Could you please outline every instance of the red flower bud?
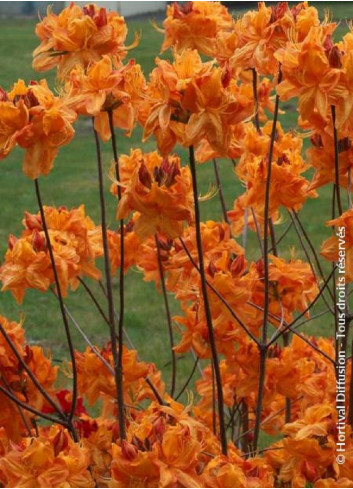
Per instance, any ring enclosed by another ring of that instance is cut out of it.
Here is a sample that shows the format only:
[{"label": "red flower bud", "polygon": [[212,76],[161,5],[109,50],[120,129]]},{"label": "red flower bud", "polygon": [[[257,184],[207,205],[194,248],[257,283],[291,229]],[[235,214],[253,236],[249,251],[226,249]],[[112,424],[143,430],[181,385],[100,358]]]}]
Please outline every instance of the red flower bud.
[{"label": "red flower bud", "polygon": [[36,230],[38,229],[34,229],[33,231],[32,240],[32,246],[34,250],[34,251],[38,252],[42,251],[46,251],[47,247],[46,239],[44,235],[44,234],[41,233]]}]

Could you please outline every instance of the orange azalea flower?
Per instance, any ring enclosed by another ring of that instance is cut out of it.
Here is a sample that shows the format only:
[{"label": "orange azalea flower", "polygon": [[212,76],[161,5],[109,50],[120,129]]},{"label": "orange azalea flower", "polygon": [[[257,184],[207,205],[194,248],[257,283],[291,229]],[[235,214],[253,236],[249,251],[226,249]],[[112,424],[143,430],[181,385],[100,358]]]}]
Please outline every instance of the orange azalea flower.
[{"label": "orange azalea flower", "polygon": [[[179,158],[175,155],[165,159],[161,158],[156,152],[144,154],[139,150],[132,150],[130,156],[134,161],[138,155],[139,163],[135,168],[130,180],[124,189],[121,201],[118,206],[117,219],[126,218],[132,210],[140,213],[135,222],[135,231],[139,238],[143,239],[157,232],[161,232],[172,238],[181,235],[184,221],[191,222],[193,215],[193,204],[191,175],[188,167],[181,167]],[[120,161],[124,173],[124,159]],[[124,186],[124,180],[120,183]]]},{"label": "orange azalea flower", "polygon": [[45,80],[39,82],[31,82],[27,87],[22,80],[18,80],[13,86],[9,93],[2,91],[0,105],[0,159],[5,158],[16,144],[25,149],[25,157],[23,163],[23,171],[31,179],[38,178],[41,174],[46,175],[51,171],[56,156],[60,147],[69,143],[73,137],[74,131],[72,124],[76,118],[76,114],[68,107],[63,99],[59,97],[55,97],[49,89]]},{"label": "orange azalea flower", "polygon": [[75,66],[80,65],[85,68],[93,62],[99,61],[103,55],[108,55],[112,60],[113,64],[117,66],[126,55],[128,50],[137,45],[137,40],[129,47],[124,45],[127,33],[127,29],[124,18],[112,11],[108,12],[105,8],[99,8],[93,4],[89,4],[82,8],[72,3],[57,15],[49,8],[46,16],[36,27],[36,34],[42,43],[34,50],[33,68],[38,71],[45,71],[57,66],[59,78],[66,78]]},{"label": "orange azalea flower", "polygon": [[278,59],[277,54],[278,50],[287,48],[287,42],[299,43],[304,40],[312,28],[317,28],[320,24],[317,8],[308,6],[308,2],[302,2],[290,8],[286,2],[281,2],[273,6],[266,6],[264,2],[259,2],[258,11],[250,11],[236,20],[232,34],[221,30],[217,38],[218,49],[217,58],[221,64],[228,61],[232,69],[237,72],[251,68],[263,75],[275,74],[278,70]]},{"label": "orange azalea flower", "polygon": [[227,147],[231,138],[231,125],[239,123],[249,116],[253,110],[253,102],[244,96],[234,80],[232,80],[228,71],[214,66],[213,62],[203,63],[197,51],[185,50],[180,54],[174,53],[175,59],[173,63],[163,60],[156,59],[157,67],[153,70],[146,92],[146,100],[141,106],[139,117],[141,123],[144,127],[144,140],[153,133],[156,138],[158,147],[163,155],[169,154],[177,141],[185,146],[196,145],[205,137],[213,148],[222,155],[227,155]]},{"label": "orange azalea flower", "polygon": [[[86,449],[72,442],[67,432],[54,425],[46,436],[40,436],[32,439],[24,438],[19,446],[14,444],[0,461],[0,471],[1,483],[6,487],[95,487],[89,471],[90,456]],[[64,442],[60,438],[64,438]]]},{"label": "orange azalea flower", "polygon": [[335,105],[337,99],[335,91],[340,81],[340,64],[336,60],[335,54],[336,50],[331,40],[331,36],[336,28],[336,24],[329,24],[310,30],[303,42],[298,44],[288,44],[285,48],[278,50],[275,56],[281,63],[283,75],[283,80],[276,89],[282,100],[288,100],[295,96],[299,98],[298,108],[302,119],[309,122],[320,129],[324,128],[328,122],[331,113],[330,106]]},{"label": "orange azalea flower", "polygon": [[[116,410],[115,404],[116,400],[116,388],[113,374],[91,348],[87,347],[84,353],[76,352],[76,361],[77,365],[79,390],[80,394],[86,397],[89,405],[93,406],[100,397],[103,401],[103,414],[105,417]],[[136,405],[143,399],[154,399],[154,395],[151,389],[145,387],[145,379],[150,375],[156,382],[155,386],[162,396],[163,394],[164,386],[156,372],[154,365],[139,361],[135,350],[129,350],[124,347],[123,357],[124,398],[127,404]],[[99,351],[101,355],[109,365],[113,366],[113,360],[110,344]]]},{"label": "orange azalea flower", "polygon": [[163,51],[172,46],[180,51],[186,48],[196,49],[201,53],[207,55],[213,56],[217,53],[215,41],[218,33],[223,30],[230,30],[233,26],[233,20],[226,7],[219,2],[197,1],[199,2],[190,1],[180,5],[176,2],[167,6],[167,16],[163,23],[164,30],[159,30],[165,34],[165,38],[161,50]]},{"label": "orange azalea flower", "polygon": [[352,53],[353,41],[353,30],[351,25],[350,27],[350,32],[344,36],[342,41],[333,47],[331,53],[331,57],[336,59],[336,64],[342,69],[340,70],[341,76],[340,83],[336,90],[336,96],[338,99],[336,107],[336,126],[341,137],[350,137],[352,133],[353,123],[353,107],[351,102],[353,85],[353,57]]},{"label": "orange azalea flower", "polygon": [[228,457],[221,455],[213,458],[208,464],[204,472],[205,487],[214,487],[218,488],[227,487],[229,488],[234,487],[242,488],[255,487],[274,487],[274,476],[270,466],[262,458],[248,458],[247,460],[241,457],[239,451],[234,446],[230,445],[229,448],[230,453]]},{"label": "orange azalea flower", "polygon": [[[84,205],[76,209],[68,210],[63,207],[57,209],[52,207],[44,207],[46,221],[54,254],[54,257],[63,294],[66,295],[69,284],[74,290],[79,285],[78,276],[86,275],[98,280],[101,272],[94,266],[95,258],[102,255],[101,234],[101,229],[95,226],[89,217],[85,215]],[[5,261],[0,269],[0,278],[3,284],[2,291],[10,290],[18,302],[22,303],[26,288],[32,288],[44,291],[54,282],[54,278],[47,246],[41,221],[40,214],[34,215],[27,213],[24,222],[25,228],[19,239],[10,236],[8,249],[5,256]]]},{"label": "orange azalea flower", "polygon": [[[231,127],[231,134],[229,143],[229,147],[227,149],[227,157],[233,160],[239,158],[243,151],[243,140],[245,133],[245,127],[244,123],[240,123],[236,125]],[[195,154],[196,159],[198,163],[203,163],[212,159],[221,157],[220,153],[213,149],[207,139],[202,139],[197,148]]]},{"label": "orange azalea flower", "polygon": [[319,292],[316,280],[309,264],[293,258],[288,262],[281,258],[270,255],[271,262],[269,272],[269,278],[275,290],[273,299],[278,308],[274,313],[274,304],[272,304],[272,312],[281,318],[280,304],[276,301],[277,297],[284,309],[284,313],[287,321],[291,320],[291,313],[295,311],[303,312],[307,307],[315,298]]},{"label": "orange azalea flower", "polygon": [[335,456],[335,443],[334,432],[336,428],[336,413],[333,405],[326,404],[311,406],[306,410],[303,417],[298,421],[285,425],[283,432],[288,436],[281,442],[274,445],[274,448],[278,447],[283,449],[266,452],[265,457],[269,464],[278,470],[278,479],[284,483],[291,484],[295,487],[305,487],[306,483],[313,483],[322,477],[327,471],[334,470]]},{"label": "orange azalea flower", "polygon": [[[20,355],[24,355],[24,345],[25,341],[24,336],[24,331],[22,327],[22,322],[18,323],[14,321],[10,321],[6,318],[0,315],[0,323],[10,338],[12,342],[15,346],[17,351]],[[10,373],[12,369],[17,371],[18,367],[18,361],[15,356],[12,350],[3,336],[0,333],[0,371]]]},{"label": "orange azalea flower", "polygon": [[207,450],[210,442],[213,438],[212,434],[200,423],[193,419],[181,405],[171,401],[170,407],[158,406],[154,403],[147,409],[137,414],[127,433],[127,440],[122,442],[122,446],[113,445],[112,453],[113,455],[112,468],[113,484],[117,487],[134,487],[138,486],[151,487],[169,487],[173,486],[196,487],[203,487],[202,479],[200,475],[205,457],[201,452],[203,447]]},{"label": "orange azalea flower", "polygon": [[[333,137],[326,132],[320,133],[322,134],[317,133],[312,136],[311,139],[312,146],[307,151],[308,162],[316,169],[310,187],[311,189],[315,189],[325,185],[331,182],[335,182],[335,176],[334,154],[335,150]],[[339,167],[339,182],[341,186],[347,188],[348,184],[348,172],[350,168],[353,172],[353,147],[349,138],[344,138],[339,140],[339,151],[338,155]]]},{"label": "orange azalea flower", "polygon": [[[54,392],[54,384],[57,378],[59,368],[52,365],[52,359],[44,354],[42,347],[34,345],[34,346],[26,346],[26,362],[31,370],[34,374],[43,388],[50,393]],[[25,397],[29,399],[32,406],[40,410],[42,410],[44,402],[42,396],[31,380],[27,379],[24,393]]]},{"label": "orange azalea flower", "polygon": [[[290,131],[286,134],[278,123],[272,162],[272,173],[270,191],[270,205],[269,214],[275,220],[281,205],[289,209],[300,210],[307,198],[316,196],[315,192],[309,189],[309,183],[302,175],[308,168],[301,155],[302,145],[302,139],[293,135]],[[267,158],[272,124],[268,122],[263,128],[260,134],[252,124],[248,124],[243,142],[243,153],[235,170],[237,175],[247,186],[246,193],[234,202],[234,210],[228,214],[230,218],[236,220],[243,212],[245,208],[253,208],[260,225],[262,227],[263,219],[267,170]],[[250,211],[248,218],[252,218]]]},{"label": "orange azalea flower", "polygon": [[[339,263],[342,270],[345,270],[346,282],[353,282],[353,210],[350,209],[337,218],[329,221],[325,224],[328,226],[335,226],[337,230],[335,235],[325,240],[321,248],[321,255],[330,261]],[[343,256],[343,250],[344,252],[344,257],[343,261],[339,258]]]},{"label": "orange azalea flower", "polygon": [[238,71],[244,69],[254,68],[261,74],[267,75],[276,73],[278,69],[278,63],[274,56],[279,47],[284,46],[288,38],[288,31],[293,30],[295,22],[291,10],[286,2],[280,2],[278,5],[266,7],[265,2],[259,2],[258,7],[258,11],[249,11],[242,16],[235,22],[234,31],[234,35],[229,35],[220,31],[219,40],[219,55],[221,59],[228,58],[229,63],[233,70]]},{"label": "orange azalea flower", "polygon": [[[226,156],[232,160],[238,159],[244,153],[244,139],[247,133],[247,124],[242,122],[236,125],[230,124],[230,139],[226,151]],[[273,85],[268,78],[265,78],[258,83],[258,110],[259,120],[263,122],[267,121],[266,110],[273,112],[274,104],[271,98],[271,92]],[[233,85],[232,90],[236,91],[239,101],[243,107],[244,117],[247,112],[250,115],[253,110],[254,104],[253,89],[252,84],[243,82],[239,85]],[[216,151],[210,144],[207,139],[203,139],[197,148],[195,155],[198,162],[202,163],[213,158],[218,158],[223,155]]]},{"label": "orange azalea flower", "polygon": [[140,103],[145,84],[145,80],[140,66],[132,60],[126,65],[113,68],[112,60],[106,55],[102,59],[85,69],[81,66],[78,66],[70,72],[69,78],[65,86],[68,94],[70,106],[77,112],[81,114],[94,116],[95,128],[105,142],[110,139],[110,132],[108,116],[107,111],[111,110],[113,114],[113,120],[114,126],[125,130],[130,133],[135,123],[137,109]]},{"label": "orange azalea flower", "polygon": [[[318,293],[317,281],[311,269],[310,265],[294,258],[294,257],[287,261],[281,258],[269,255],[271,262],[269,266],[269,276],[271,285],[269,310],[274,317],[269,316],[269,321],[278,326],[282,320],[289,322],[293,319],[292,314],[296,311],[303,312],[312,301],[314,300]],[[258,279],[255,284],[252,296],[252,301],[263,309],[264,301],[263,263],[261,259],[258,263],[250,265],[255,275],[256,271]]]}]

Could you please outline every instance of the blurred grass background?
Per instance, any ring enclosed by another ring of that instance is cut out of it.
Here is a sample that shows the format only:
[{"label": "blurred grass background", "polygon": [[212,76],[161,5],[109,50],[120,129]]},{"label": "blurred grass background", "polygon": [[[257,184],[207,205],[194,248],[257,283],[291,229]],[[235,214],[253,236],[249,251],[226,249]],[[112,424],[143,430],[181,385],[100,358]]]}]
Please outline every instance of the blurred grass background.
[{"label": "blurred grass background", "polygon": [[[40,180],[44,204],[74,206],[85,203],[86,210],[96,223],[100,222],[95,151],[89,119],[76,124],[76,137],[70,145],[61,149],[52,174]],[[139,271],[133,270],[128,273],[126,280],[126,313],[125,326],[144,360],[153,362],[166,370],[165,380],[169,381],[170,358],[167,329],[162,296],[157,293],[153,284],[145,283]],[[10,293],[1,293],[0,298],[0,314],[17,321],[23,315],[28,340],[52,349],[54,357],[59,360],[66,358],[67,352],[59,310],[51,293],[43,294],[37,291],[27,291],[23,305],[18,306]],[[24,176],[21,169],[23,155],[20,150],[16,150],[5,160],[0,162],[1,168],[0,200],[1,204],[0,235],[0,261],[5,253],[9,233],[17,235],[21,232],[24,211],[37,212],[33,183]],[[7,89],[19,78],[28,80],[46,77],[51,87],[55,86],[54,73],[38,74],[31,69],[32,51],[38,44],[34,31],[36,21],[29,19],[8,20],[1,19],[0,24],[0,54],[2,62],[0,85]],[[68,307],[88,336],[97,344],[102,345],[108,338],[107,329],[81,287],[74,293],[70,293],[66,301]],[[331,216],[331,187],[327,186],[319,191],[320,198],[308,201],[300,215],[318,250],[321,243],[331,232],[324,224]],[[154,65],[154,59],[159,53],[162,38],[148,19],[128,21],[130,39],[135,31],[142,33],[141,42],[131,55],[142,65],[147,77]],[[232,170],[232,163],[220,160],[219,164],[227,206],[231,208],[234,200],[243,191]],[[331,18],[341,21],[337,31],[338,38],[348,30],[346,19],[350,18],[351,2],[314,2],[321,12],[328,7],[332,10]],[[118,130],[118,147],[120,153],[127,153],[131,148],[141,147],[141,130],[137,126],[131,138],[124,137]],[[333,331],[332,319],[326,316],[307,326],[306,332],[319,335],[331,335]],[[221,215],[218,195],[211,200],[201,203],[202,218],[219,220]],[[280,117],[285,130],[296,129],[297,115],[295,102],[280,106],[287,112]],[[212,163],[198,167],[201,190],[204,194],[215,181]],[[289,256],[291,245],[300,248],[296,236],[292,230],[279,246],[281,256]],[[107,176],[106,181],[109,223],[112,228],[118,226],[114,219],[116,202],[108,193],[110,182]],[[182,357],[178,359],[179,386],[190,369],[192,361],[189,357]],[[103,158],[106,176],[112,159],[110,143],[103,145]],[[249,241],[248,258],[254,260],[260,257],[253,234]],[[289,223],[289,216],[284,211],[282,222],[276,229],[278,237]],[[84,345],[82,339],[73,331],[75,346],[81,349]],[[102,304],[106,304],[97,284],[91,284]],[[143,145],[145,152],[156,149],[152,139]],[[115,296],[118,300],[118,283],[115,278],[114,287]],[[187,153],[181,149],[180,154],[185,165]],[[172,311],[177,312],[177,306],[170,297]],[[298,252],[299,258],[304,256]]]}]

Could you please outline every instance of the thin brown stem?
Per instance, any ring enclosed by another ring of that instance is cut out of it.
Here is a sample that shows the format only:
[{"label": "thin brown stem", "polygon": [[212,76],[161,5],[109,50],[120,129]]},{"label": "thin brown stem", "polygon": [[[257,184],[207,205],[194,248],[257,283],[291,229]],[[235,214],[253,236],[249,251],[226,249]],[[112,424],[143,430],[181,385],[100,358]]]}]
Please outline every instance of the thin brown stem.
[{"label": "thin brown stem", "polygon": [[99,303],[95,296],[90,288],[82,278],[78,277],[79,282],[80,282],[89,296],[99,312],[101,316],[108,326],[110,324],[109,321],[109,320]]},{"label": "thin brown stem", "polygon": [[252,68],[252,75],[253,73],[252,80],[253,93],[254,99],[254,103],[255,109],[254,118],[255,126],[258,132],[260,131],[259,114],[259,110],[258,91],[257,87],[258,83],[258,77],[257,73],[256,68]]},{"label": "thin brown stem", "polygon": [[[31,428],[30,427],[23,411],[23,409],[18,403],[13,401],[13,405],[14,403],[16,407],[24,425],[27,431],[29,437],[33,437],[32,436]],[[10,386],[5,377],[0,377],[5,387],[9,392],[13,393],[13,391]]]},{"label": "thin brown stem", "polygon": [[46,240],[47,245],[52,268],[59,302],[60,309],[69,350],[73,376],[72,383],[72,399],[68,419],[68,424],[73,437],[76,442],[78,439],[77,434],[73,427],[72,422],[76,408],[78,392],[77,389],[77,374],[75,353],[69,325],[65,311],[63,298],[60,283],[56,266],[54,254],[46,221],[45,214],[40,191],[39,180],[35,179],[34,181],[37,200],[41,217],[42,225]]},{"label": "thin brown stem", "polygon": [[[157,389],[154,385],[152,381],[147,377],[146,376],[145,381],[149,386],[154,394],[159,404],[164,405],[168,405],[163,400]],[[123,333],[130,348],[137,351],[131,339],[129,335],[125,329],[123,329]],[[99,284],[102,291],[105,296],[106,298],[107,296],[107,292],[102,282],[100,281],[99,280]],[[119,316],[116,310],[114,308],[114,313],[116,318],[119,319]],[[138,361],[142,361],[141,360],[139,353],[137,352],[137,355]]]},{"label": "thin brown stem", "polygon": [[224,405],[222,383],[218,355],[213,327],[211,311],[208,296],[206,280],[202,242],[200,213],[198,200],[199,196],[198,192],[196,170],[196,165],[193,146],[189,146],[189,160],[192,177],[195,215],[195,222],[196,238],[198,254],[202,293],[209,339],[213,362],[215,376],[215,380],[217,387],[218,411],[219,416],[220,436],[222,452],[226,456],[228,452],[227,447],[227,439],[224,415]]},{"label": "thin brown stem", "polygon": [[173,332],[172,321],[166,287],[164,273],[163,264],[162,262],[160,244],[157,235],[155,235],[156,248],[157,252],[157,259],[160,278],[161,285],[165,308],[167,320],[171,353],[172,367],[171,390],[170,394],[172,398],[174,395],[176,383],[176,355],[174,349],[174,339]]},{"label": "thin brown stem", "polygon": [[328,285],[333,275],[334,271],[335,270],[333,270],[323,285],[314,299],[301,313],[301,314],[296,317],[291,323],[286,325],[282,330],[277,332],[271,339],[267,344],[267,348],[268,348],[284,333],[292,328],[296,322],[300,320],[315,304],[321,296],[323,292]]},{"label": "thin brown stem", "polygon": [[[278,246],[282,240],[283,240],[290,230],[293,224],[291,221],[290,223],[282,234],[276,241],[276,246]],[[269,252],[273,252],[273,248],[271,247],[269,250]]]},{"label": "thin brown stem", "polygon": [[[119,388],[119,401],[122,406],[124,402],[123,397],[123,335],[124,325],[125,301],[124,274],[125,252],[124,225],[124,221],[122,218],[119,222],[120,240],[120,258],[119,281],[119,303],[120,309],[118,325],[118,341],[119,345],[118,352],[118,368],[121,386]],[[119,164],[119,160],[113,120],[113,111],[109,109],[108,115],[111,137],[113,154],[115,163],[116,178],[118,182],[117,189],[118,199],[120,202],[121,196],[121,188],[119,184],[120,180]],[[125,438],[125,426],[124,431],[121,438]],[[123,423],[123,417],[118,423]]]},{"label": "thin brown stem", "polygon": [[331,108],[332,123],[333,127],[334,145],[334,155],[335,173],[335,177],[336,197],[339,215],[342,215],[343,211],[342,206],[340,190],[339,173],[339,146],[337,130],[336,125],[336,109],[334,105],[332,105]]},{"label": "thin brown stem", "polygon": [[69,429],[68,425],[68,421],[65,419],[56,418],[46,413],[44,413],[18,399],[13,393],[4,388],[5,387],[0,386],[0,392],[2,393],[19,406],[29,412],[37,416],[52,422],[53,423],[59,424]]},{"label": "thin brown stem", "polygon": [[101,221],[104,257],[105,273],[109,315],[110,336],[113,360],[114,364],[115,380],[117,395],[118,412],[119,434],[122,441],[126,438],[126,436],[124,402],[123,389],[123,375],[121,367],[120,369],[119,359],[115,321],[113,295],[113,290],[111,276],[107,230],[103,176],[103,170],[101,154],[99,137],[93,125],[93,130],[95,139],[98,171],[99,185],[99,191],[101,215]]},{"label": "thin brown stem", "polygon": [[[306,257],[308,263],[312,272],[314,278],[318,287],[320,286],[319,280],[318,279],[308,251],[306,248],[305,244],[300,233],[300,231],[297,226],[297,222],[294,219],[291,213],[289,213],[290,217],[292,220],[299,241]],[[330,305],[325,295],[323,293],[322,298],[325,303],[325,304],[334,316],[335,314],[334,310],[332,310]],[[331,296],[334,304],[336,303],[329,287],[327,289]],[[322,279],[325,280],[325,278],[322,273]]]},{"label": "thin brown stem", "polygon": [[[257,401],[254,432],[254,439],[253,446],[255,451],[257,450],[258,440],[260,431],[262,406],[264,391],[266,369],[267,343],[268,320],[270,291],[269,266],[268,247],[269,249],[268,234],[270,217],[269,213],[270,205],[270,194],[272,170],[272,160],[277,128],[277,122],[279,110],[279,96],[276,94],[275,107],[268,154],[267,163],[267,174],[265,192],[264,219],[263,261],[264,269],[264,312],[262,332],[262,342],[259,348],[260,355],[259,372],[259,380],[258,384]],[[279,68],[278,84],[282,81],[282,76],[281,65]]]},{"label": "thin brown stem", "polygon": [[225,201],[223,190],[223,187],[221,181],[217,161],[214,157],[213,162],[214,169],[216,181],[222,212],[223,218],[225,222],[229,224],[229,220],[227,214],[227,207]]},{"label": "thin brown stem", "polygon": [[[293,211],[289,214],[291,218],[293,224],[292,214],[298,224],[303,235],[312,253],[319,272],[322,279],[325,280],[325,276],[315,247],[311,240],[309,235],[306,230],[301,220],[295,210],[291,210]],[[330,290],[329,290],[332,300],[334,299],[332,295]],[[308,259],[309,263],[311,262],[310,258],[309,260]],[[297,230],[296,228],[297,234],[299,234]]]},{"label": "thin brown stem", "polygon": [[255,226],[256,232],[257,237],[262,256],[263,258],[264,254],[263,243],[261,237],[261,232],[259,224],[257,219],[256,214],[253,207],[251,207],[251,210]]},{"label": "thin brown stem", "polygon": [[274,226],[272,218],[270,218],[269,221],[270,232],[271,238],[271,242],[272,248],[271,246],[272,253],[276,256],[278,256],[277,245],[275,234]]},{"label": "thin brown stem", "polygon": [[60,407],[51,397],[44,389],[35,375],[21,356],[12,340],[0,322],[0,331],[3,336],[14,354],[21,367],[27,374],[37,389],[43,397],[52,407],[58,414],[58,416],[63,420],[67,419],[64,413]]},{"label": "thin brown stem", "polygon": [[197,368],[199,361],[199,357],[196,357],[193,367],[186,381],[178,394],[175,398],[176,402],[179,399],[186,389],[191,381],[192,378]]}]

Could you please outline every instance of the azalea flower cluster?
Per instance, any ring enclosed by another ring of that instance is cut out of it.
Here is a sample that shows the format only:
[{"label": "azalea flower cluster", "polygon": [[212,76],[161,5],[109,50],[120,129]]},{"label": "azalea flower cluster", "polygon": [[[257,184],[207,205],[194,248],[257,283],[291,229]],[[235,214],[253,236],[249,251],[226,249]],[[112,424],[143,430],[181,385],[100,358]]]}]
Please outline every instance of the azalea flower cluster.
[{"label": "azalea flower cluster", "polygon": [[49,88],[45,79],[39,83],[35,82],[26,85],[23,80],[18,80],[8,93],[1,88],[0,111],[0,159],[6,158],[16,145],[26,150],[23,165],[23,171],[29,178],[34,179],[42,175],[47,175],[51,170],[59,147],[69,143],[72,139],[74,134],[73,123],[78,115],[70,109],[60,97],[56,97]]},{"label": "azalea flower cluster", "polygon": [[[335,43],[336,23],[320,19],[317,9],[305,2],[290,7],[285,1],[268,7],[264,2],[235,19],[221,2],[187,2],[168,5],[163,27],[154,26],[163,36],[161,54],[170,48],[168,59],[157,57],[151,75],[145,76],[140,65],[125,56],[138,42],[137,35],[131,46],[126,46],[127,26],[122,16],[91,4],[81,7],[73,3],[56,15],[50,9],[35,30],[41,44],[34,51],[33,67],[41,72],[56,68],[60,94],[54,96],[44,80],[27,84],[20,79],[9,91],[0,90],[0,156],[5,159],[17,145],[25,151],[23,172],[34,181],[39,213],[25,212],[21,236],[10,235],[0,274],[3,292],[10,291],[19,304],[28,289],[54,293],[60,306],[69,354],[61,367],[54,366],[51,356],[25,339],[25,324],[0,317],[0,486],[13,487],[353,487],[353,430],[352,362],[347,341],[339,345],[337,334],[340,314],[336,302],[338,271],[330,266],[340,261],[344,247],[345,314],[347,332],[353,316],[349,308],[349,284],[353,281],[352,138],[352,31]],[[85,213],[84,204],[72,209],[42,205],[39,177],[50,173],[60,147],[70,142],[74,135],[73,123],[80,117],[91,117],[96,148],[101,221],[97,226]],[[124,320],[125,275],[136,270],[161,293],[165,307],[168,332],[171,366],[168,371],[144,360],[144,351],[135,348]],[[65,299],[81,284],[109,329],[105,341],[97,345],[68,309]],[[319,196],[321,186],[333,187],[332,219],[321,223],[325,239],[319,252],[301,219],[301,210]],[[342,421],[335,406],[339,350],[344,343],[347,418]],[[137,124],[142,127],[143,141],[153,137],[158,150],[152,151],[132,147],[127,154],[120,154],[121,139],[130,135]],[[231,209],[226,206],[218,165],[226,165],[229,159],[229,176],[242,184]],[[199,203],[219,197],[223,213],[222,219],[201,221]],[[218,188],[202,196],[198,189],[198,174],[213,163]],[[105,197],[101,142],[111,144],[110,196]],[[323,318],[333,327],[330,337],[316,336],[302,328]],[[289,131],[284,108],[289,99],[298,107],[298,126]],[[345,464],[338,464],[335,452],[340,430],[346,434]],[[87,344],[83,350],[74,350],[69,319]],[[115,223],[107,225],[106,198],[116,203]],[[193,367],[180,381],[179,365],[188,357]],[[291,226],[279,237],[278,227],[289,216]],[[95,295],[97,282],[107,301],[102,305]],[[115,303],[115,276],[119,276],[119,305]],[[292,247],[296,232],[299,249]]]},{"label": "azalea flower cluster", "polygon": [[[87,276],[99,281],[102,272],[95,266],[95,259],[102,255],[101,230],[85,213],[84,205],[82,205],[77,209],[68,210],[64,207],[59,208],[45,207],[44,212],[61,288],[65,296],[70,285],[73,290],[79,285],[79,277]],[[23,224],[25,228],[18,239],[12,234],[9,238],[9,246],[0,269],[0,275],[3,286],[2,291],[10,290],[18,303],[22,302],[26,289],[37,289],[45,292],[54,282],[53,270],[51,264],[47,242],[40,214],[31,214],[26,212]]]}]

